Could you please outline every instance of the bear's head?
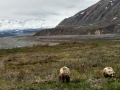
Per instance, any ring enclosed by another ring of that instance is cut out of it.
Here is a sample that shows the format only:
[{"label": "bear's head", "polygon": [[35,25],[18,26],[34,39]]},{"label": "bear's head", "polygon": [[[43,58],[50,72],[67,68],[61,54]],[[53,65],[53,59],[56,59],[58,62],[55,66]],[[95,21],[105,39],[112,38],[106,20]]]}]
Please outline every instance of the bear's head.
[{"label": "bear's head", "polygon": [[115,73],[112,67],[107,67],[103,69],[103,73],[105,77],[114,77]]}]

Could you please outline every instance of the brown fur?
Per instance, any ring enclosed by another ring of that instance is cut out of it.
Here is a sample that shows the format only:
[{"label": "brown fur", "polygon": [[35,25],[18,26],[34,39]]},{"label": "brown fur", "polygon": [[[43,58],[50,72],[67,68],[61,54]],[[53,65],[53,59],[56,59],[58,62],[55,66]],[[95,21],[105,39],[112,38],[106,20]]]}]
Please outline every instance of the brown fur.
[{"label": "brown fur", "polygon": [[111,78],[113,76],[106,74],[108,73],[103,72],[103,75],[105,78],[110,77]]},{"label": "brown fur", "polygon": [[68,83],[70,80],[70,79],[69,75],[65,74],[60,74],[59,77],[59,81],[63,83],[66,82]]},{"label": "brown fur", "polygon": [[59,81],[63,83],[66,82],[68,83],[70,80],[70,73],[69,68],[65,67],[63,67],[60,69],[59,80]]},{"label": "brown fur", "polygon": [[115,72],[113,71],[112,67],[105,67],[103,70],[103,75],[105,78],[110,77],[110,78],[114,76]]}]

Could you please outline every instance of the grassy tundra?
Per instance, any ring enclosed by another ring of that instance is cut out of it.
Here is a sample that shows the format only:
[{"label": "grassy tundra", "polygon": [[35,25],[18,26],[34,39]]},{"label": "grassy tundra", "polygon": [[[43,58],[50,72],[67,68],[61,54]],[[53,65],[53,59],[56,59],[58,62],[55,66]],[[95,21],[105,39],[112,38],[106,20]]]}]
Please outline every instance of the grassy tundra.
[{"label": "grassy tundra", "polygon": [[[77,42],[70,43],[66,43],[54,46],[50,46],[44,45],[45,46],[40,45],[31,47],[18,48],[10,49],[1,49],[0,52],[0,90],[119,90],[120,88],[120,41],[82,41],[84,42],[75,43]],[[66,66],[70,69],[71,73],[70,78],[71,79],[69,83],[61,83],[58,81],[59,69],[64,66]],[[102,75],[102,71],[105,66],[109,66],[113,67],[114,71],[116,72],[114,78],[106,78]]]}]

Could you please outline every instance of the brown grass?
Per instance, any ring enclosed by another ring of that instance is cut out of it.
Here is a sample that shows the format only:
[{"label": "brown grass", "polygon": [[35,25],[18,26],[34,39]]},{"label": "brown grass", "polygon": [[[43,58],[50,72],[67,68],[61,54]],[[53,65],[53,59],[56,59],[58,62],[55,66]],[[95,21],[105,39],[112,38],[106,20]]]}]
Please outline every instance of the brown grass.
[{"label": "brown grass", "polygon": [[[72,88],[76,90],[78,90],[74,87],[81,88],[76,86],[79,85],[83,85],[80,87],[84,89],[87,88],[83,86],[87,85],[90,85],[91,88],[96,89],[94,88],[100,89],[104,88],[104,85],[108,86],[107,85],[108,80],[111,85],[115,84],[117,88],[120,83],[120,72],[119,74],[120,66],[120,61],[119,63],[120,57],[120,41],[85,41],[87,42],[60,44],[62,45],[52,46],[36,46],[29,48],[30,47],[22,48],[17,48],[10,50],[1,50],[4,51],[4,54],[1,54],[0,59],[0,63],[4,64],[0,67],[0,89],[5,90],[20,89],[20,88],[24,90],[30,90],[25,88],[28,88],[26,87],[33,88],[33,86],[35,86],[40,88],[44,90],[48,90],[54,88],[58,88],[54,90],[70,90],[64,88]],[[61,86],[61,85],[58,81],[59,70],[62,66],[66,66],[70,68],[71,72],[71,79],[70,84],[67,85],[69,86]],[[112,81],[105,79],[104,78],[102,74],[102,69],[106,66],[112,66],[116,73],[115,79],[111,79]],[[16,50],[16,53],[12,52]],[[90,82],[90,84],[87,84],[87,82]],[[51,85],[48,88],[47,85]],[[38,90],[40,89],[32,89],[34,90]]]}]

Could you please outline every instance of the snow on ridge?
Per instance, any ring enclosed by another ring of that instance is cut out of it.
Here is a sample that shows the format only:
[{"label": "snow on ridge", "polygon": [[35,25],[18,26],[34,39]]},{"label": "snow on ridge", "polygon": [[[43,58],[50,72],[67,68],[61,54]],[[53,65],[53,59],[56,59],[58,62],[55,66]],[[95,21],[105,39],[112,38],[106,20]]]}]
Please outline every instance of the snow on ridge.
[{"label": "snow on ridge", "polygon": [[13,20],[1,19],[0,22],[0,31],[8,30],[19,29],[19,30],[26,29],[31,29],[46,28],[52,28],[56,26],[59,22],[58,20],[47,20],[37,19],[33,19],[19,20]]},{"label": "snow on ridge", "polygon": [[84,11],[80,13],[82,14],[86,13],[84,12]]}]

